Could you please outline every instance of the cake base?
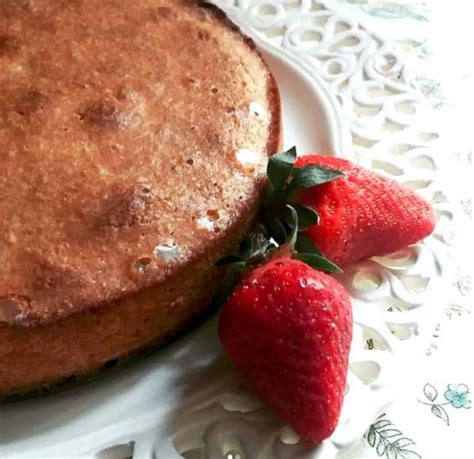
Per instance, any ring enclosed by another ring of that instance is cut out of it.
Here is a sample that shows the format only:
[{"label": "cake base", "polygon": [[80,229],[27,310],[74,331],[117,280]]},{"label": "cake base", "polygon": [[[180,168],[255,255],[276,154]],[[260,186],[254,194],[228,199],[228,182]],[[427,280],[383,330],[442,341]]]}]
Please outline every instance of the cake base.
[{"label": "cake base", "polygon": [[131,367],[138,362],[144,360],[162,350],[195,328],[200,326],[216,311],[216,307],[210,303],[207,308],[202,310],[193,317],[189,318],[188,322],[184,323],[180,329],[176,329],[152,343],[145,346],[127,355],[107,361],[102,367],[90,372],[80,375],[69,376],[50,384],[34,387],[21,392],[15,392],[4,395],[0,395],[0,404],[5,404],[27,400],[63,392],[83,386],[89,383],[105,379]]}]

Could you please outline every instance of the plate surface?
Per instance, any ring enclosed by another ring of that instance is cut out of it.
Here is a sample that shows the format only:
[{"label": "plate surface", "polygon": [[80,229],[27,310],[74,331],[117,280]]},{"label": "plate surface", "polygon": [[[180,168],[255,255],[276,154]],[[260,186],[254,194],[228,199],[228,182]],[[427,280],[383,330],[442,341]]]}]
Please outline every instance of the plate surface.
[{"label": "plate surface", "polygon": [[[164,350],[130,368],[88,385],[62,394],[0,407],[0,457],[66,457],[71,456],[124,457],[133,450],[136,458],[153,457],[171,459],[190,452],[196,457],[223,458],[228,452],[239,451],[249,458],[317,457],[328,458],[349,447],[361,437],[369,424],[392,399],[400,384],[399,375],[406,373],[431,330],[435,315],[427,307],[433,294],[442,292],[440,277],[444,268],[441,236],[436,234],[424,243],[384,259],[372,260],[354,266],[341,276],[352,297],[356,325],[351,353],[351,370],[341,420],[335,434],[315,450],[307,451],[294,433],[280,421],[248,391],[227,360],[217,339],[215,317]],[[417,186],[428,199],[437,191],[436,166],[413,172],[412,159],[431,157],[430,134],[423,128],[411,127],[412,119],[405,113],[398,112],[395,104],[416,102],[416,95],[399,79],[392,85],[390,80],[402,71],[401,63],[377,40],[360,27],[322,7],[313,10],[311,2],[301,2],[300,8],[287,10],[278,1],[274,15],[264,12],[265,2],[220,2],[245,31],[255,37],[273,70],[281,88],[284,112],[285,146],[296,145],[300,152],[318,152],[345,156],[407,182],[429,182],[427,187]],[[390,124],[403,126],[402,133],[383,134]],[[313,37],[318,34],[323,38],[315,45],[303,37]],[[350,41],[351,37],[360,40],[358,45]],[[363,117],[364,110],[375,115]]]}]

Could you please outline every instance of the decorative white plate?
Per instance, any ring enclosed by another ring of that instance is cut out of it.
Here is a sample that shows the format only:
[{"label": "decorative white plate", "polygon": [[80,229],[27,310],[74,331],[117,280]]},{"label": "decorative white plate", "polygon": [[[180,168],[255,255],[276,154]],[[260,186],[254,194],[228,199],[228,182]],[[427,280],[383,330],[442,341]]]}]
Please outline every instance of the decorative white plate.
[{"label": "decorative white plate", "polygon": [[0,457],[76,457],[117,458],[126,457],[172,459],[184,454],[188,457],[221,459],[240,455],[247,458],[331,458],[360,439],[370,423],[391,400],[403,382],[401,377],[414,363],[430,333],[445,290],[440,281],[446,278],[443,246],[450,241],[445,223],[453,217],[440,176],[439,158],[432,146],[437,135],[424,126],[424,102],[411,87],[399,58],[379,39],[348,19],[340,18],[324,6],[307,1],[293,2],[276,1],[270,2],[238,0],[218,2],[257,42],[277,78],[282,95],[286,146],[296,145],[300,152],[320,152],[344,156],[389,175],[415,188],[435,205],[440,221],[435,234],[422,243],[392,256],[357,264],[339,277],[351,294],[356,325],[350,359],[351,369],[340,423],[332,437],[314,450],[307,450],[294,433],[249,392],[224,355],[216,335],[216,317],[164,350],[130,368],[114,374],[102,380],[62,394],[0,407]]}]

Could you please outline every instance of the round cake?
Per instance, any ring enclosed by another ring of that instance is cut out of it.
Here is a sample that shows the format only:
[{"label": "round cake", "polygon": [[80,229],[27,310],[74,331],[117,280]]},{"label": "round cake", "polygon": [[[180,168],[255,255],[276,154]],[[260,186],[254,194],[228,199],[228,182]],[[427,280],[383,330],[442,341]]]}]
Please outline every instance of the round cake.
[{"label": "round cake", "polygon": [[139,352],[159,347],[208,311],[222,274],[214,263],[222,256],[234,251],[252,222],[259,203],[262,178],[268,156],[278,150],[281,137],[280,104],[276,83],[254,45],[214,7],[192,0],[1,0],[0,6],[0,398],[22,396],[80,381]]}]

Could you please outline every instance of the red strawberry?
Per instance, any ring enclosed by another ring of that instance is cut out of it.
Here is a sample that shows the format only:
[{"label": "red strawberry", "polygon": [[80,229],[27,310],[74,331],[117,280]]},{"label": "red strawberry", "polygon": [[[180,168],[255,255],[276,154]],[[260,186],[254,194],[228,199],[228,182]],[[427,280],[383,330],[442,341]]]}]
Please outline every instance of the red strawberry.
[{"label": "red strawberry", "polygon": [[271,406],[280,417],[290,423],[294,430],[311,444],[315,444],[330,436],[336,427],[341,409],[345,388],[352,331],[352,316],[349,298],[343,287],[331,277],[297,260],[279,258],[250,272],[241,282],[223,308],[219,325],[219,336],[232,361],[242,371],[257,394]]},{"label": "red strawberry", "polygon": [[402,186],[395,181],[339,158],[316,155],[299,157],[294,167],[312,164],[342,171],[347,176],[301,191],[298,199],[304,204],[317,210],[321,218],[320,224],[308,228],[307,233],[328,259],[341,266],[374,256],[380,256],[399,250],[428,236],[434,230],[435,218],[431,205],[416,193]]}]

